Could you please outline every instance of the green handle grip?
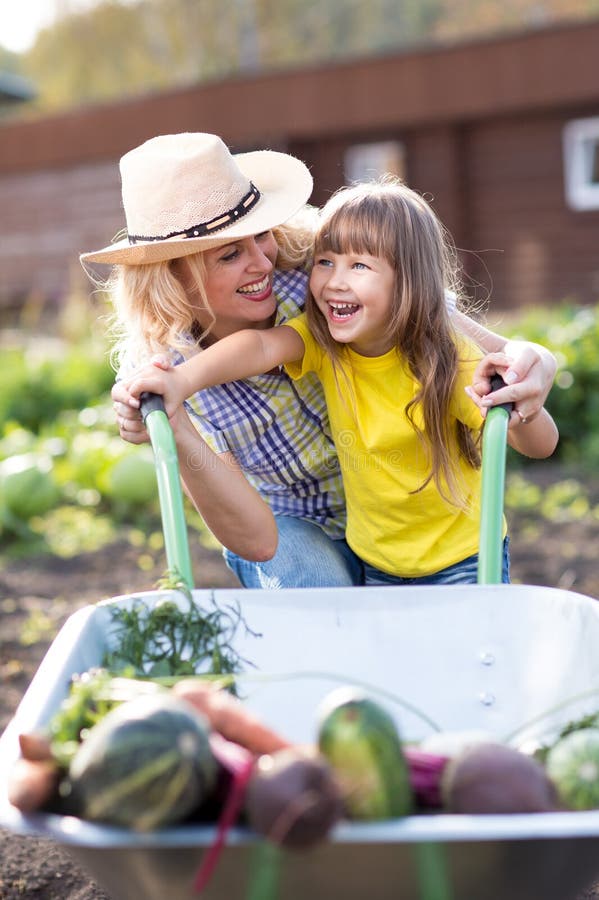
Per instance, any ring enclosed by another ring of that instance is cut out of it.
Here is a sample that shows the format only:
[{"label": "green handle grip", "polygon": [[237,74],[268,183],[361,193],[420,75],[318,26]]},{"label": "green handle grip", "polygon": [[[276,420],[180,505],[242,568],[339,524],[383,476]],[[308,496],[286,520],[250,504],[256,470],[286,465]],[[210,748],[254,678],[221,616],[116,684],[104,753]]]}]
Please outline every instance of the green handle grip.
[{"label": "green handle grip", "polygon": [[[480,536],[477,580],[478,584],[498,584],[502,582],[503,546],[503,520],[507,438],[507,431],[512,403],[507,403],[488,409],[483,431],[482,450],[481,502]],[[505,384],[499,375],[491,378],[491,386],[494,391]]]},{"label": "green handle grip", "polygon": [[168,569],[170,574],[177,573],[189,590],[193,590],[193,578],[185,518],[179,470],[177,450],[172,429],[168,420],[162,399],[159,395],[144,393],[141,397],[140,411],[150,438],[155,458],[158,490]]}]

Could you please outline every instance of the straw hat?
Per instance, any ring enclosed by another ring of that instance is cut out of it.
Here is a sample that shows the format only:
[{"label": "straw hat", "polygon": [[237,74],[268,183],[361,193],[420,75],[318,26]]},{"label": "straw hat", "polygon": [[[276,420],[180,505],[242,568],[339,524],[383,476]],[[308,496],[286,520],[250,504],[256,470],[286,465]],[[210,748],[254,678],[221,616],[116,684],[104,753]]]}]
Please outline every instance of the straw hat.
[{"label": "straw hat", "polygon": [[92,262],[135,265],[161,261],[183,256],[266,231],[285,222],[307,202],[312,191],[312,178],[305,164],[291,155],[268,150],[233,155],[218,136],[205,133],[182,133],[154,137],[124,155],[120,161],[123,205],[127,224],[127,237],[100,250],[81,254],[81,263]]}]

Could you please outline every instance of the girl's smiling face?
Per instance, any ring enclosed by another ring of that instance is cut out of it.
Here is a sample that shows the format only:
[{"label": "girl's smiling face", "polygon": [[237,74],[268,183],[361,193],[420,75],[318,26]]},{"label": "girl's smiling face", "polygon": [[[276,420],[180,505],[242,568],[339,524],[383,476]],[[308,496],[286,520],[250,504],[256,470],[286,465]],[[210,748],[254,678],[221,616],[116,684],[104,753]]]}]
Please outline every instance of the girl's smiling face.
[{"label": "girl's smiling face", "polygon": [[310,288],[316,304],[325,318],[332,337],[337,341],[348,345],[360,355],[372,357],[383,355],[395,345],[389,333],[389,325],[396,274],[388,261],[382,257],[369,255],[365,253],[335,253],[327,251],[316,253],[310,280]]},{"label": "girl's smiling face", "polygon": [[268,231],[205,251],[202,257],[205,269],[204,287],[215,321],[206,309],[198,309],[198,319],[203,328],[209,327],[213,337],[219,339],[242,328],[265,328],[271,325],[276,309],[276,300],[273,290],[273,275],[278,248],[272,232]]}]

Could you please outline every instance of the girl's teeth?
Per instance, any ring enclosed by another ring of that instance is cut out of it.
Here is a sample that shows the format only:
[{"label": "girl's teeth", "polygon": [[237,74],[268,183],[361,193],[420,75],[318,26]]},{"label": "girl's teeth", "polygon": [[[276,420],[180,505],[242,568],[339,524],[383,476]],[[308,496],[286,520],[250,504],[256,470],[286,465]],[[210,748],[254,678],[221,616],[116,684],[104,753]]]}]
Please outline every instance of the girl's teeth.
[{"label": "girl's teeth", "polygon": [[336,304],[330,303],[329,305],[334,315],[339,318],[349,317],[355,313],[359,306],[352,304],[346,303]]}]

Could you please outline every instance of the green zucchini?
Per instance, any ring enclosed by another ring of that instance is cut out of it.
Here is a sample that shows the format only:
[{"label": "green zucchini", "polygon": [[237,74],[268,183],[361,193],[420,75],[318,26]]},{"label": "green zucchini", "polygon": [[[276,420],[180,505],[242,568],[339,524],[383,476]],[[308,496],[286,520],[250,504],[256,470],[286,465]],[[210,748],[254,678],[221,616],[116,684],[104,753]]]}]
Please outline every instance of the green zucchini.
[{"label": "green zucchini", "polygon": [[392,717],[378,703],[354,689],[340,688],[326,697],[319,712],[318,738],[319,750],[328,761],[335,775],[344,803],[347,817],[357,820],[374,820],[400,817],[410,813],[413,801],[407,762],[404,755],[398,730]]}]

